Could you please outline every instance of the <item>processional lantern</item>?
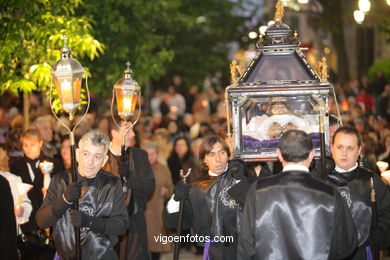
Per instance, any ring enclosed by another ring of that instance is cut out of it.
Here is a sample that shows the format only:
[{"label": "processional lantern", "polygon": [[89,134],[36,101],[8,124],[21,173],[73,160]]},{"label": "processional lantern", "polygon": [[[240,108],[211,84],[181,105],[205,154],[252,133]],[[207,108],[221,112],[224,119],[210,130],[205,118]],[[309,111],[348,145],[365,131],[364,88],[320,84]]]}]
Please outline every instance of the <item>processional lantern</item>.
[{"label": "processional lantern", "polygon": [[70,120],[72,121],[74,117],[74,114],[77,110],[80,104],[80,95],[82,83],[82,78],[85,72],[84,68],[83,68],[79,62],[71,57],[71,49],[67,46],[66,42],[67,38],[63,37],[65,41],[64,45],[61,49],[61,59],[57,61],[51,70],[51,73],[54,79],[55,84],[56,88],[62,107],[69,115]]},{"label": "processional lantern", "polygon": [[[112,101],[111,106],[111,112],[112,118],[115,124],[120,128],[120,124],[116,121],[113,110],[114,110],[114,102],[115,96],[117,101],[117,113],[119,117],[122,121],[122,125],[126,127],[122,137],[122,149],[124,152],[125,146],[125,137],[127,133],[137,122],[140,116],[141,110],[140,100],[141,94],[141,89],[137,82],[132,78],[132,71],[130,68],[130,63],[129,61],[126,63],[127,67],[124,72],[123,78],[117,81],[113,89]],[[137,104],[138,102],[138,114],[136,118],[131,122],[136,110]]]},{"label": "processional lantern", "polygon": [[114,91],[117,101],[117,109],[119,117],[127,123],[134,114],[138,100],[139,103],[140,93],[140,88],[137,82],[133,79],[131,74],[132,72],[130,68],[130,62],[126,62],[127,67],[124,73],[124,77],[118,80],[114,86],[113,93]]},{"label": "processional lantern", "polygon": [[[277,159],[276,149],[278,148],[281,135],[289,129],[298,129],[306,132],[312,137],[316,156],[320,156],[323,147],[323,153],[329,153],[329,119],[327,110],[328,106],[328,97],[332,86],[327,80],[327,68],[325,60],[320,69],[321,78],[308,62],[301,50],[297,32],[293,32],[288,25],[282,22],[284,12],[282,4],[278,0],[274,21],[267,28],[265,35],[261,37],[257,44],[257,54],[242,74],[235,68],[236,64],[231,65],[232,84],[226,88],[231,102],[233,126],[233,152],[235,157],[239,157],[247,161],[264,161]],[[321,136],[325,139],[321,147]]]}]

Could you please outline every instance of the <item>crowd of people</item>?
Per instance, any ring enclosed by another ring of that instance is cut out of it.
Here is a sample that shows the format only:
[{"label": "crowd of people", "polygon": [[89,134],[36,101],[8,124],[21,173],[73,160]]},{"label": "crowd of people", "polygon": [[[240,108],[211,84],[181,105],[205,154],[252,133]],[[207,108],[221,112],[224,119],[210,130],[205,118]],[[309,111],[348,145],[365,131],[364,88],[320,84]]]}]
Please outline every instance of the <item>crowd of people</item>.
[{"label": "crowd of people", "polygon": [[[71,158],[69,133],[51,114],[49,103],[44,93],[32,93],[29,100],[31,125],[23,131],[24,120],[19,99],[9,94],[0,107],[0,181],[4,208],[11,209],[2,211],[1,225],[8,228],[15,238],[1,237],[0,245],[9,251],[11,260],[17,247],[23,259],[74,259],[75,245],[73,227],[80,228],[83,259],[123,259],[160,259],[160,254],[172,251],[171,243],[157,243],[153,237],[172,234],[177,226],[178,201],[185,203],[183,229],[202,236],[231,236],[235,239],[230,243],[207,242],[199,244],[206,259],[345,259],[364,259],[378,248],[385,249],[390,242],[390,195],[387,187],[380,178],[376,161],[390,162],[390,87],[381,73],[371,84],[364,76],[360,81],[352,80],[347,84],[335,86],[336,96],[330,96],[330,114],[337,115],[335,101],[339,104],[344,127],[340,127],[335,117],[331,116],[329,129],[332,147],[326,174],[310,175],[309,170],[317,171],[313,158],[313,145],[309,137],[300,131],[290,130],[283,135],[278,150],[278,163],[261,163],[251,164],[232,158],[231,146],[225,142],[227,117],[223,90],[206,81],[201,91],[197,86],[185,87],[179,76],[175,76],[166,92],[157,88],[150,102],[141,99],[143,108],[140,119],[134,127],[124,124],[118,125],[113,122],[110,112],[111,100],[92,95],[89,112],[75,131],[77,147],[77,181],[71,178]],[[377,223],[373,227],[370,200],[371,187],[375,188],[377,196]],[[53,162],[53,168],[49,175],[42,174],[41,162]],[[179,171],[192,171],[185,185],[181,180]],[[17,183],[31,185],[23,192]],[[121,138],[126,132],[124,157]],[[8,180],[10,188],[6,187],[1,176]],[[65,114],[60,119],[71,125]],[[72,207],[78,200],[79,210]],[[308,219],[317,221],[308,224]]]}]

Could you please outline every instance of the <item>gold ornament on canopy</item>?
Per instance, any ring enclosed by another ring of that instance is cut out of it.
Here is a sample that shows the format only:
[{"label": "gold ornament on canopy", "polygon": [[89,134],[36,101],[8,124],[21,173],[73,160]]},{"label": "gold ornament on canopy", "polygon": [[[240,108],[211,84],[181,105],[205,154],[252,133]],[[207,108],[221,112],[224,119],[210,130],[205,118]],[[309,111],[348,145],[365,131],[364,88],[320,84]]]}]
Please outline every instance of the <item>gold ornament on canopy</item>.
[{"label": "gold ornament on canopy", "polygon": [[276,9],[274,17],[274,21],[277,22],[277,21],[282,22],[282,18],[284,17],[284,8],[282,2],[279,0],[278,0],[275,7],[276,7]]}]

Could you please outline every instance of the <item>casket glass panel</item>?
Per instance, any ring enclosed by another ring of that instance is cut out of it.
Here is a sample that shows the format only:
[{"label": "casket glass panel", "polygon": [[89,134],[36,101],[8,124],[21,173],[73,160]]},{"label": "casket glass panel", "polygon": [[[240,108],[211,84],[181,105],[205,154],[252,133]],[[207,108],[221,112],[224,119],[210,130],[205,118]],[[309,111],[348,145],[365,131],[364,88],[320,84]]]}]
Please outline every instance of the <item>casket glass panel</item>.
[{"label": "casket glass panel", "polygon": [[294,81],[299,80],[303,81],[308,80],[313,80],[314,78],[310,73],[308,69],[302,63],[298,57],[293,53],[288,54],[277,54],[279,55],[262,54],[255,65],[255,66],[247,77],[244,81],[246,83],[284,80],[285,81]]},{"label": "casket glass panel", "polygon": [[314,109],[318,102],[320,97],[310,94],[302,94],[294,96],[290,95],[286,96],[260,96],[248,97],[242,105],[240,110],[241,126],[242,133],[241,138],[242,149],[241,150],[243,154],[274,154],[275,150],[279,145],[279,139],[284,132],[291,129],[298,129],[307,132],[312,138],[315,149],[320,149],[319,118],[319,112]]}]

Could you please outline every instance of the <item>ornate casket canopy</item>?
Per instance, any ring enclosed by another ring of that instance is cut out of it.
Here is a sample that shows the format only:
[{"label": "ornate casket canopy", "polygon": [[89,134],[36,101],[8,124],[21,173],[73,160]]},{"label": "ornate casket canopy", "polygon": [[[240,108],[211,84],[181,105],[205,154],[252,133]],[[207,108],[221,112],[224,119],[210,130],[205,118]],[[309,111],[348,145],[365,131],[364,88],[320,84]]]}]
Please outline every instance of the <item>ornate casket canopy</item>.
[{"label": "ornate casket canopy", "polygon": [[[269,26],[264,35],[257,44],[257,54],[243,73],[227,88],[232,106],[233,134],[233,151],[235,157],[239,157],[247,161],[277,160],[276,149],[279,144],[279,137],[286,131],[290,129],[301,129],[311,135],[315,148],[316,156],[320,156],[320,115],[325,115],[324,120],[326,152],[329,151],[329,119],[326,112],[328,105],[328,98],[332,85],[327,81],[326,60],[318,66],[322,72],[320,77],[307,61],[299,46],[297,33],[292,32],[288,25],[282,23],[281,16],[276,22]],[[234,74],[238,71],[233,67]]]}]

